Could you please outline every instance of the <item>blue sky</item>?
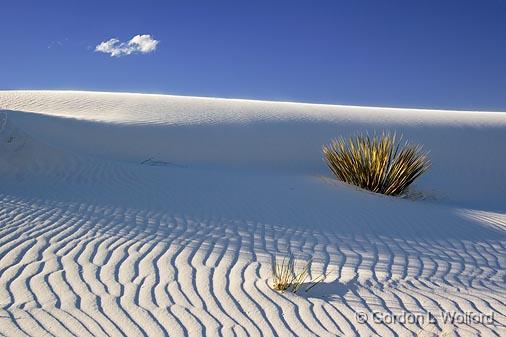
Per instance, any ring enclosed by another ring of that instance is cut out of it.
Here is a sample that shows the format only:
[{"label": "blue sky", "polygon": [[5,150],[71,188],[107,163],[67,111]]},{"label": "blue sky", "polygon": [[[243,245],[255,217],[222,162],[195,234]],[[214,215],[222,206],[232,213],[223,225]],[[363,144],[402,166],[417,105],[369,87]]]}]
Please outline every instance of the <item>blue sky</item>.
[{"label": "blue sky", "polygon": [[[506,0],[422,0],[246,1],[73,1],[40,1],[6,0],[1,4],[0,89],[71,89],[167,93],[173,94],[365,105],[497,110],[506,111]],[[159,42],[151,53],[134,53],[117,57],[94,51],[97,45],[112,38],[127,41],[139,34],[148,34]]]}]

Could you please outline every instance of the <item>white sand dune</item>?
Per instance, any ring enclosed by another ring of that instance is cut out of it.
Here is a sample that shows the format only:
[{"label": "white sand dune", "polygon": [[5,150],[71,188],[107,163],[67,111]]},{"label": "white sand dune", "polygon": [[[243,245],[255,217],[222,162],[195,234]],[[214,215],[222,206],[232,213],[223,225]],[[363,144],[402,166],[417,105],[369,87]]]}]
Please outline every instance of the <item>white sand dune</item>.
[{"label": "white sand dune", "polygon": [[[153,95],[50,91],[2,91],[0,99],[0,336],[400,336],[506,336],[506,113],[391,109]],[[335,136],[386,130],[395,131],[430,150],[432,170],[413,187],[426,197],[422,200],[391,198],[368,193],[334,181],[321,158],[321,146]],[[270,287],[270,270],[273,257],[292,253],[301,258],[314,257],[312,274],[331,271],[324,283],[298,295],[274,292]],[[435,322],[399,322],[390,324],[373,322],[373,312],[380,316],[434,313]],[[439,312],[493,315],[493,322],[445,322]],[[356,313],[365,313],[369,321],[359,324]]]}]

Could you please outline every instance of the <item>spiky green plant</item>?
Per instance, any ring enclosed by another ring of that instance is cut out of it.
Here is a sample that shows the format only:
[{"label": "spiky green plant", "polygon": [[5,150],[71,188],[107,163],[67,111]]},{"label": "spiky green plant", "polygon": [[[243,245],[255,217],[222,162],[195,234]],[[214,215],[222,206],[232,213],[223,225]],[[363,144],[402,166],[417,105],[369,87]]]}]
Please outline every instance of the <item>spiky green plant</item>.
[{"label": "spiky green plant", "polygon": [[335,175],[337,179],[377,193],[394,196],[403,194],[412,182],[429,169],[430,163],[427,153],[418,145],[412,145],[407,142],[402,143],[396,139],[396,134],[382,133],[381,136],[360,135],[346,139],[342,137],[332,140],[330,144],[323,146],[323,153],[328,166]]},{"label": "spiky green plant", "polygon": [[287,258],[283,258],[282,262],[278,263],[277,259],[274,259],[274,262],[272,266],[272,285],[273,289],[283,292],[289,290],[294,293],[297,293],[308,278],[311,284],[305,289],[307,291],[314,287],[317,283],[323,282],[328,274],[322,274],[314,279],[310,279],[310,270],[312,262],[312,259],[308,260],[300,270],[296,270],[295,263],[295,259],[293,255],[291,255]]}]

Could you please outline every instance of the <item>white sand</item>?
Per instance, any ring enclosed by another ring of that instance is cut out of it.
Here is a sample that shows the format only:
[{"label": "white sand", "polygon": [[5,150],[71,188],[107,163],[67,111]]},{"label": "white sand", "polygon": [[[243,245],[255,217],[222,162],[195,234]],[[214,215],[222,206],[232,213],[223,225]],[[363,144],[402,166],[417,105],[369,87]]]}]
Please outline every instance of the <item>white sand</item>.
[{"label": "white sand", "polygon": [[[447,336],[506,336],[506,113],[391,109],[153,95],[42,91],[4,91],[0,93],[0,249],[0,336],[248,336],[433,336],[432,332]],[[385,130],[396,131],[430,151],[433,167],[412,189],[425,195],[425,200],[410,200],[377,196],[334,181],[321,158],[321,146],[335,136]],[[332,271],[326,281],[305,294],[277,293],[270,288],[270,267],[273,256],[291,253],[301,258],[314,257],[313,272]],[[379,316],[432,313],[437,323],[378,323],[373,321],[373,311]],[[494,322],[444,322],[440,312],[493,315]],[[356,312],[368,314],[368,323],[358,324]]]}]

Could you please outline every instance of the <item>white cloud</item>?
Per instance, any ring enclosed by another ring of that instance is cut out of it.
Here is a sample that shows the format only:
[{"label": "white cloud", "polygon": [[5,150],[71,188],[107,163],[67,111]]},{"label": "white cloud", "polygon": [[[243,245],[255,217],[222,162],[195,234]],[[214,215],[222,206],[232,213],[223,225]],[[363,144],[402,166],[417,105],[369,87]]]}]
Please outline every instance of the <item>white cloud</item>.
[{"label": "white cloud", "polygon": [[137,35],[133,37],[133,38],[126,42],[122,42],[115,38],[102,42],[95,47],[95,51],[98,52],[107,53],[111,55],[111,57],[116,57],[138,53],[146,54],[155,51],[159,41],[152,38],[148,33],[144,35]]}]

